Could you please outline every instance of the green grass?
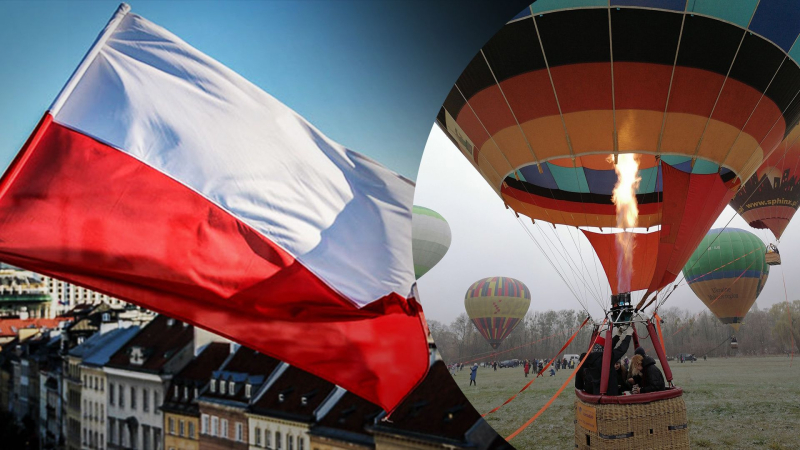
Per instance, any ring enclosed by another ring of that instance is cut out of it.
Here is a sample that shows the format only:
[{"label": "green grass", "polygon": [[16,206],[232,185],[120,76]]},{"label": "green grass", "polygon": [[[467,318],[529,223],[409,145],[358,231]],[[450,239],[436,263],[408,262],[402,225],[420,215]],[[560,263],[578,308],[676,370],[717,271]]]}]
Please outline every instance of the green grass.
[{"label": "green grass", "polygon": [[[796,359],[790,369],[787,357],[717,358],[685,364],[671,362],[675,384],[683,388],[688,412],[692,448],[737,449],[747,448],[780,449],[800,449],[800,358]],[[574,390],[571,384],[538,419],[510,442],[519,449],[537,448],[567,449],[574,448]],[[469,386],[469,373],[467,369],[456,374],[455,380],[480,413],[487,412],[519,391],[531,378],[525,378],[521,367],[495,370],[480,368],[477,377],[478,386]],[[539,378],[513,401],[487,417],[488,422],[504,437],[515,431],[536,413],[562,385],[571,371],[560,370],[555,377],[545,376]]]}]

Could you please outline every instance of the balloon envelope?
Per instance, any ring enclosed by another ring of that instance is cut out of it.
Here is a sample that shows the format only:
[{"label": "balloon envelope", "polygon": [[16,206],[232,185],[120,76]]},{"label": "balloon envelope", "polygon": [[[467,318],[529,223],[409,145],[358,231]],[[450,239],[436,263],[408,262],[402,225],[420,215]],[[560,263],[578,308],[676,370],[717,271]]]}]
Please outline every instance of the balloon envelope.
[{"label": "balloon envelope", "polygon": [[785,138],[779,147],[737,193],[730,204],[748,223],[751,227],[759,229],[769,229],[777,239],[781,237],[797,209],[800,201],[800,166],[800,130],[796,130]]},{"label": "balloon envelope", "polygon": [[468,315],[478,330],[494,349],[498,348],[502,342],[523,319],[528,310],[531,300],[531,293],[525,284],[518,280],[506,277],[492,277],[482,279],[472,284],[465,295],[465,307]]},{"label": "balloon envelope", "polygon": [[[800,11],[772,0],[740,2],[735,10],[724,2],[691,2],[664,0],[629,0],[609,3],[593,0],[538,1],[512,19],[472,59],[444,101],[436,122],[509,207],[534,219],[574,226],[617,227],[616,210],[611,198],[617,178],[611,154],[626,153],[638,154],[640,183],[637,193],[639,227],[661,226],[651,274],[637,278],[651,292],[671,283],[742,181],[747,180],[797,127],[800,111],[800,67],[795,60],[800,48],[795,42],[800,31]],[[617,280],[608,280],[616,290]],[[681,172],[687,177],[666,173]]]},{"label": "balloon envelope", "polygon": [[418,280],[441,260],[449,249],[451,242],[451,230],[445,219],[438,213],[430,209],[414,205],[413,209],[412,234],[412,247],[415,275]]},{"label": "balloon envelope", "polygon": [[684,269],[684,276],[692,290],[719,319],[722,323],[729,324],[737,331],[745,316],[765,285],[770,270],[765,260],[766,247],[757,236],[745,230],[727,228],[710,230],[689,260]]}]

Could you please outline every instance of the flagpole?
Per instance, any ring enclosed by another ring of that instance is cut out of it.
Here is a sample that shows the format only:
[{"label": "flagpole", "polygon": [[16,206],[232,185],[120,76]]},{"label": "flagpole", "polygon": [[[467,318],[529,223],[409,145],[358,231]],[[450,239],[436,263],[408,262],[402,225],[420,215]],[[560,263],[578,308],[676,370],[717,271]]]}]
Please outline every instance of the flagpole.
[{"label": "flagpole", "polygon": [[80,80],[103,46],[114,32],[131,8],[127,3],[121,3],[105,27],[100,33],[91,47],[49,108],[51,115],[55,116],[61,108]]}]

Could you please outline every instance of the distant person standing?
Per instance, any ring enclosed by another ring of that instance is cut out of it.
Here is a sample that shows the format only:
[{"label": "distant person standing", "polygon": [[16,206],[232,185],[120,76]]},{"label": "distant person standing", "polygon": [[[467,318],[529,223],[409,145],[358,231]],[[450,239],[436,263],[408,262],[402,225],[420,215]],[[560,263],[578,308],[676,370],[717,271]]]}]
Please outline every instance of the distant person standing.
[{"label": "distant person standing", "polygon": [[527,360],[526,359],[524,366],[524,374],[526,378],[528,377],[530,368],[530,362]]},{"label": "distant person standing", "polygon": [[473,385],[477,385],[476,382],[476,376],[478,368],[478,367],[477,363],[472,366],[471,370],[470,379],[470,386]]}]

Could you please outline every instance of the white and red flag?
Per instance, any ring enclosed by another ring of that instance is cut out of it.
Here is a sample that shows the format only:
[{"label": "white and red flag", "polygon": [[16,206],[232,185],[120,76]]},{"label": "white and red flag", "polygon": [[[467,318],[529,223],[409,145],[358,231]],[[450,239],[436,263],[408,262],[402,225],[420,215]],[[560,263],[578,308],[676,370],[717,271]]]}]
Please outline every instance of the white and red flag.
[{"label": "white and red flag", "polygon": [[430,365],[425,326],[420,307],[411,294],[414,278],[411,250],[413,183],[328,139],[299,115],[234,72],[121,5],[0,181],[0,260],[112,295],[210,330],[320,376],[391,411],[424,377]]}]

